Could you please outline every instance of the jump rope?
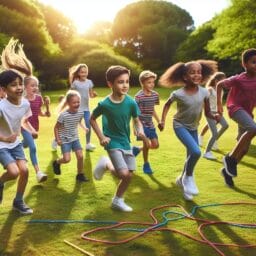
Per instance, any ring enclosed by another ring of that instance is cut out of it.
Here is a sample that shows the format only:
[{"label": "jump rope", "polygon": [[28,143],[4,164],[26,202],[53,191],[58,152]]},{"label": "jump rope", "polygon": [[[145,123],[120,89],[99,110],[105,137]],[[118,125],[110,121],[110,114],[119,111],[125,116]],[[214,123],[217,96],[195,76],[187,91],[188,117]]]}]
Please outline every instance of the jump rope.
[{"label": "jump rope", "polygon": [[[29,220],[28,223],[52,223],[54,224],[77,223],[98,224],[107,225],[86,231],[81,234],[81,238],[88,241],[97,242],[109,245],[117,245],[124,244],[143,236],[149,232],[160,231],[170,231],[186,237],[192,240],[209,246],[216,251],[217,255],[226,256],[218,247],[230,247],[251,248],[256,247],[256,244],[249,244],[217,243],[209,240],[204,233],[203,229],[209,226],[216,225],[227,225],[247,229],[256,229],[256,223],[238,223],[222,221],[215,221],[194,217],[197,211],[203,208],[232,205],[251,205],[256,206],[256,203],[250,202],[230,202],[226,203],[219,203],[196,206],[194,206],[189,214],[181,205],[175,204],[167,204],[150,209],[149,215],[154,222],[146,222],[124,221],[119,222],[113,221],[84,220],[43,220],[37,219]],[[182,219],[187,219],[192,221],[201,222],[197,229],[201,239],[179,230],[172,228],[167,228],[166,226],[169,222],[179,220]],[[135,234],[125,239],[113,241],[95,238],[91,237],[92,234],[103,231],[109,230],[135,232]],[[155,214],[158,211],[170,207],[179,209],[180,211],[167,210],[162,213],[163,222],[159,222]],[[94,255],[82,249],[68,241],[64,240],[65,243],[87,255],[93,256]],[[125,225],[136,225],[145,226],[145,228],[124,228]],[[167,216],[172,215],[176,216],[171,218]]]}]

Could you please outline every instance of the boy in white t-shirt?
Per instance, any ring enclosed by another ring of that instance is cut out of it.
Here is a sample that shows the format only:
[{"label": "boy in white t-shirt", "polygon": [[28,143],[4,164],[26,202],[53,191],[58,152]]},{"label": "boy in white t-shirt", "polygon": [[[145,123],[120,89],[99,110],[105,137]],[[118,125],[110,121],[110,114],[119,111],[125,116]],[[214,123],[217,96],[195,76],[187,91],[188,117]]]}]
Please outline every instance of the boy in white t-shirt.
[{"label": "boy in white t-shirt", "polygon": [[[21,123],[23,118],[27,118],[32,115],[29,103],[28,101],[22,98],[23,90],[24,90],[22,77],[16,72],[12,70],[5,70],[0,75],[0,85],[6,94],[6,98],[0,101],[0,162],[6,170],[0,177],[0,203],[2,202],[4,185],[7,181],[15,179],[19,176],[16,196],[13,202],[13,208],[23,214],[29,214],[34,213],[32,209],[24,203],[23,197],[28,179],[28,170],[22,144],[18,137],[20,133]],[[26,125],[29,127],[29,124],[23,124]]]}]

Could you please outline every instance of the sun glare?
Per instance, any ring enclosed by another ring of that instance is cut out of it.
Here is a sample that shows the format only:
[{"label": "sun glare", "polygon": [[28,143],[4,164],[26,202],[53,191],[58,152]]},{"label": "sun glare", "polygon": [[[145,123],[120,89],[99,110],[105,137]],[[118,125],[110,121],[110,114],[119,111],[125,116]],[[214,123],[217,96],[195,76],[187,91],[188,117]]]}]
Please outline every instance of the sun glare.
[{"label": "sun glare", "polygon": [[128,0],[94,0],[90,1],[80,0],[69,0],[65,1],[61,0],[39,0],[44,4],[52,6],[63,13],[73,21],[79,33],[83,33],[87,30],[97,21],[113,21],[117,12],[126,5],[130,3],[136,1]]}]

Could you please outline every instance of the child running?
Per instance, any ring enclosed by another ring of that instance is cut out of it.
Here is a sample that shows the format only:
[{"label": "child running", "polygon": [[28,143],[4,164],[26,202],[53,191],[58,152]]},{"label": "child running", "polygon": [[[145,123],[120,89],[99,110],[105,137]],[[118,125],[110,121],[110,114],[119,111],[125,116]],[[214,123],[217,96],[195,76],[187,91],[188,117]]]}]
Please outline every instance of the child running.
[{"label": "child running", "polygon": [[[204,154],[203,157],[210,160],[215,160],[216,158],[212,153],[211,151],[215,143],[215,150],[216,148],[216,143],[217,141],[228,128],[228,124],[223,116],[221,116],[219,122],[217,122],[221,125],[221,129],[217,130],[217,124],[216,120],[207,117],[207,122],[212,134],[211,138],[209,140]],[[217,83],[225,78],[225,74],[222,72],[215,72],[210,78],[206,84],[206,88],[208,89],[209,95],[210,108],[213,115],[217,113],[217,100],[216,87]]]},{"label": "child running", "polygon": [[230,89],[227,98],[227,107],[229,115],[238,125],[240,133],[238,142],[230,153],[227,154],[223,159],[224,167],[221,171],[226,184],[230,187],[234,187],[233,177],[237,177],[237,165],[248,151],[252,140],[256,134],[256,124],[253,118],[253,110],[256,104],[256,48],[246,49],[242,54],[242,65],[245,71],[239,74],[221,81],[217,85],[217,100],[218,112],[222,115],[223,109],[221,99],[222,88]]},{"label": "child running", "polygon": [[[27,163],[21,142],[19,138],[21,128],[22,120],[25,119],[24,123],[28,123],[27,119],[32,115],[29,102],[22,97],[24,89],[23,78],[20,72],[26,75],[31,75],[32,67],[30,61],[26,58],[21,45],[19,45],[17,40],[11,39],[3,51],[1,57],[2,65],[4,69],[0,74],[0,85],[6,96],[5,98],[0,101],[0,162],[6,171],[0,176],[0,203],[2,203],[4,186],[6,182],[18,178],[17,191],[16,195],[13,201],[13,209],[18,211],[22,214],[32,214],[33,210],[25,204],[23,197],[28,180],[28,172]],[[15,49],[18,46],[17,54]]]},{"label": "child running", "polygon": [[89,181],[84,174],[84,168],[83,153],[78,134],[78,124],[87,132],[89,131],[82,122],[84,112],[80,109],[80,95],[77,91],[69,90],[60,105],[60,109],[62,110],[66,107],[68,108],[62,112],[61,112],[56,123],[54,127],[55,139],[58,145],[61,146],[62,158],[58,159],[53,162],[53,170],[56,175],[60,175],[61,173],[60,165],[70,162],[71,158],[71,149],[75,152],[77,160],[77,171],[76,180],[79,182],[84,182]]},{"label": "child running", "polygon": [[93,98],[97,96],[97,93],[92,89],[94,85],[92,81],[87,78],[88,74],[88,66],[85,64],[79,64],[75,66],[74,66],[69,69],[69,80],[71,85],[71,89],[77,90],[80,94],[81,98],[80,110],[82,110],[84,114],[85,125],[89,130],[86,135],[86,150],[88,151],[92,151],[95,149],[95,145],[94,145],[90,142],[91,136],[90,116],[89,105],[89,98]]},{"label": "child running", "polygon": [[182,173],[176,180],[176,184],[182,188],[184,197],[187,200],[192,200],[194,195],[198,195],[199,191],[194,180],[194,168],[201,155],[200,149],[198,145],[198,135],[197,130],[203,107],[204,106],[205,115],[210,118],[218,120],[218,114],[214,115],[211,114],[209,103],[209,97],[207,89],[200,86],[200,84],[207,80],[212,73],[216,70],[217,66],[216,62],[203,60],[199,60],[186,63],[180,62],[172,66],[161,76],[160,81],[161,84],[170,87],[176,85],[184,85],[183,87],[172,92],[163,109],[160,127],[163,130],[165,126],[166,117],[172,103],[175,101],[177,102],[177,111],[173,119],[173,125],[175,133],[178,138],[187,149],[187,158]]},{"label": "child running", "polygon": [[[35,140],[38,136],[39,124],[39,116],[45,116],[50,117],[49,104],[49,100],[46,96],[43,102],[42,96],[38,94],[39,88],[39,82],[37,78],[33,76],[29,76],[24,78],[25,92],[25,98],[29,101],[31,110],[32,111],[32,115],[28,120],[31,125],[33,129],[32,133],[23,128],[22,128],[21,132],[23,137],[23,148],[29,147],[30,158],[36,173],[36,177],[38,182],[43,182],[47,180],[47,176],[39,167],[36,149]],[[42,112],[41,106],[46,105],[46,111]]]},{"label": "child running", "polygon": [[[157,77],[156,74],[148,70],[141,72],[139,79],[142,89],[135,96],[135,100],[137,103],[141,112],[139,116],[140,122],[142,123],[145,135],[150,141],[150,146],[148,149],[147,145],[148,143],[143,142],[143,156],[144,160],[143,171],[146,174],[152,174],[153,172],[149,163],[148,159],[148,155],[149,149],[157,149],[159,146],[158,138],[154,124],[152,118],[153,116],[159,125],[160,120],[154,108],[155,105],[159,105],[159,96],[157,92],[153,90],[155,85],[155,81]],[[134,150],[135,155],[140,152]]]},{"label": "child running", "polygon": [[[112,89],[112,93],[99,103],[97,107],[93,111],[91,118],[91,124],[101,144],[107,151],[111,161],[106,157],[101,157],[95,168],[94,175],[95,179],[100,180],[108,168],[120,181],[114,197],[112,200],[112,208],[127,212],[134,210],[124,202],[123,195],[131,182],[132,174],[136,166],[135,161],[135,157],[132,152],[130,145],[130,120],[133,118],[136,134],[139,138],[147,140],[143,132],[143,128],[139,120],[139,109],[137,104],[131,97],[127,95],[129,88],[129,80],[130,72],[126,67],[118,66],[110,66],[106,72],[106,78],[108,86]],[[102,132],[96,120],[102,114]]]}]

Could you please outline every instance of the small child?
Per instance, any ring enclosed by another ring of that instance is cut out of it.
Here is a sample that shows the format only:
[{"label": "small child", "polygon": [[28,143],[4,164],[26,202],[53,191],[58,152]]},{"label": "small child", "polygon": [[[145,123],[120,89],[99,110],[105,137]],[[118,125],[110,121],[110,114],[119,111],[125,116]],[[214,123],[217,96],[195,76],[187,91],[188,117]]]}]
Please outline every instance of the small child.
[{"label": "small child", "polygon": [[89,98],[93,98],[97,96],[97,93],[92,89],[94,85],[92,81],[87,78],[88,74],[88,66],[85,64],[79,64],[75,66],[74,66],[69,69],[69,80],[71,87],[71,89],[76,90],[78,91],[81,97],[81,101],[80,110],[84,111],[84,116],[85,124],[89,131],[86,135],[86,150],[88,151],[92,151],[95,149],[95,145],[94,145],[90,142],[91,136],[90,119],[89,102]]},{"label": "small child", "polygon": [[207,80],[217,68],[217,63],[213,61],[199,60],[186,63],[180,62],[172,66],[161,76],[160,81],[161,84],[170,87],[176,85],[184,85],[183,87],[172,92],[169,98],[165,104],[162,113],[162,117],[160,127],[163,130],[165,126],[165,119],[172,103],[176,101],[177,103],[177,111],[173,118],[173,125],[176,136],[186,148],[187,153],[186,154],[187,158],[181,174],[177,179],[175,183],[183,189],[183,195],[186,200],[192,200],[194,195],[198,195],[199,191],[194,180],[194,168],[201,155],[200,149],[198,143],[198,133],[197,131],[203,107],[204,107],[205,116],[212,119],[219,120],[218,114],[213,115],[210,110],[209,101],[209,95],[207,90],[199,85]]},{"label": "small child", "polygon": [[70,153],[72,149],[75,152],[77,160],[77,171],[76,180],[80,182],[84,182],[88,181],[83,171],[84,167],[83,158],[83,153],[78,134],[78,125],[80,122],[82,128],[88,133],[88,130],[85,125],[82,124],[83,115],[83,111],[79,110],[80,104],[80,95],[77,91],[69,90],[61,103],[61,111],[66,107],[68,108],[59,114],[57,122],[54,127],[55,139],[59,146],[61,146],[62,158],[58,159],[53,162],[53,170],[56,175],[60,175],[61,173],[60,165],[70,162],[71,158],[71,154]]},{"label": "small child", "polygon": [[29,102],[22,97],[24,89],[23,81],[23,77],[21,76],[21,72],[27,75],[31,75],[32,67],[31,63],[26,57],[21,45],[18,45],[18,49],[17,54],[15,50],[17,44],[17,40],[11,39],[3,51],[1,56],[2,64],[4,71],[0,73],[0,85],[6,96],[5,98],[0,101],[0,162],[6,170],[0,177],[0,203],[2,202],[3,196],[4,184],[19,177],[17,185],[17,192],[13,202],[13,209],[18,211],[22,214],[32,214],[33,210],[25,204],[23,197],[28,180],[28,172],[27,163],[21,142],[19,139],[22,121],[25,118],[24,124],[28,123],[27,118],[32,115]]},{"label": "small child", "polygon": [[[130,145],[130,120],[133,118],[136,134],[140,138],[147,140],[143,132],[143,128],[139,120],[139,109],[137,104],[131,97],[127,95],[129,88],[129,80],[130,72],[127,68],[120,66],[110,66],[106,72],[106,80],[108,85],[111,89],[112,93],[99,103],[97,107],[93,111],[91,118],[91,124],[101,144],[107,151],[111,161],[106,157],[102,157],[97,164],[94,171],[94,178],[100,180],[107,168],[120,180],[114,197],[112,200],[112,208],[122,211],[129,212],[133,210],[131,207],[124,202],[123,195],[127,189],[132,179],[132,174],[135,169],[135,157],[132,152]],[[102,114],[102,132],[96,120]]]},{"label": "small child", "polygon": [[248,151],[252,140],[256,134],[256,124],[253,118],[253,111],[256,104],[256,48],[246,49],[242,54],[242,65],[245,70],[246,71],[239,74],[220,81],[217,85],[217,103],[218,111],[221,115],[223,112],[221,97],[222,93],[222,88],[230,89],[227,98],[227,105],[229,116],[238,124],[239,128],[238,141],[232,151],[223,158],[224,167],[222,168],[221,172],[224,177],[225,183],[230,187],[234,187],[233,177],[237,177],[237,165]]},{"label": "small child", "polygon": [[[216,158],[212,153],[211,151],[214,145],[217,141],[228,128],[228,124],[223,116],[221,116],[219,122],[217,122],[221,125],[221,129],[217,130],[217,124],[215,120],[210,118],[207,118],[208,127],[210,128],[212,135],[208,142],[205,152],[203,156],[205,158],[211,160],[215,160]],[[217,113],[216,88],[217,83],[225,78],[225,74],[222,72],[215,72],[210,78],[206,84],[206,88],[208,89],[209,95],[210,108],[213,115]]]},{"label": "small child", "polygon": [[157,77],[156,74],[148,70],[141,72],[139,79],[142,89],[135,96],[135,100],[139,107],[141,113],[139,116],[140,122],[142,123],[145,135],[150,141],[150,147],[148,148],[146,143],[144,141],[142,151],[143,149],[143,155],[144,161],[143,170],[145,174],[152,174],[153,172],[149,163],[148,158],[148,154],[149,148],[152,149],[157,149],[159,146],[158,138],[152,118],[153,116],[159,125],[160,120],[154,108],[155,105],[159,105],[159,96],[157,92],[153,90],[155,85],[155,81]]},{"label": "small child", "polygon": [[[38,182],[43,182],[47,180],[47,176],[44,172],[40,170],[38,162],[35,142],[34,140],[38,137],[39,123],[39,116],[45,116],[50,117],[49,104],[50,102],[48,97],[44,97],[44,102],[42,96],[38,94],[39,88],[39,82],[37,78],[33,76],[28,76],[24,78],[25,92],[25,98],[29,101],[31,110],[32,111],[32,115],[28,120],[31,125],[33,130],[32,134],[23,127],[21,131],[23,138],[23,148],[29,147],[30,157],[32,163],[36,173],[36,177]],[[46,111],[42,112],[41,106],[46,105]]]}]

